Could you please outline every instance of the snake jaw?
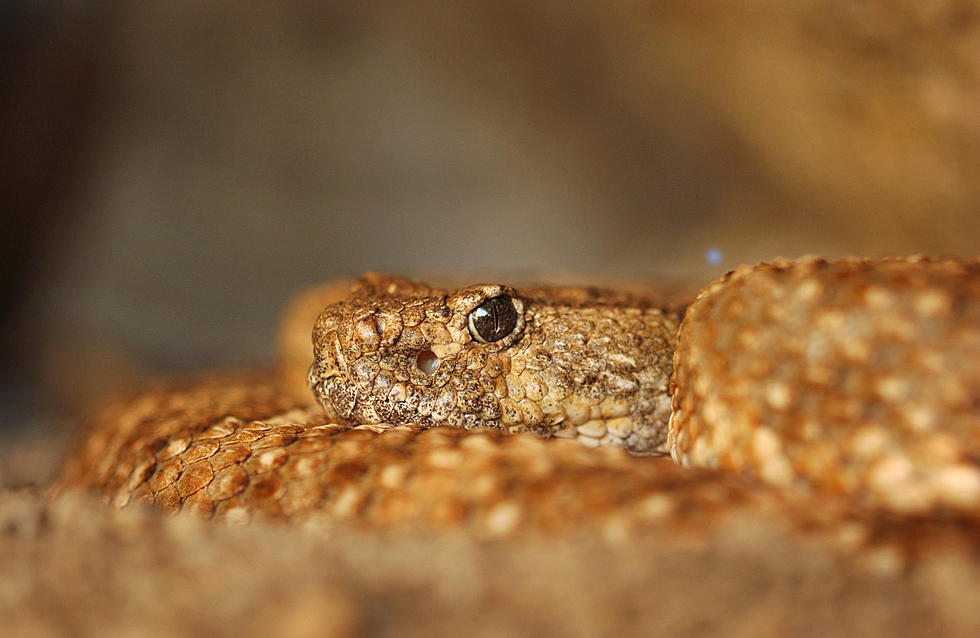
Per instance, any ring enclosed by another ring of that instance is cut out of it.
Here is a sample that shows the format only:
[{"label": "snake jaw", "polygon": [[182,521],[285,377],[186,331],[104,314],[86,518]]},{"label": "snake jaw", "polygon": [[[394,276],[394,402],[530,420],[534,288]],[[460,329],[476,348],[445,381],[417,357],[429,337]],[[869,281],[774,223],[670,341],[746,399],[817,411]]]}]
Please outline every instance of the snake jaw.
[{"label": "snake jaw", "polygon": [[327,378],[324,385],[325,389],[323,396],[330,398],[328,402],[333,409],[327,411],[335,413],[331,415],[346,421],[350,419],[357,405],[357,390],[352,386],[344,383],[337,376]]}]

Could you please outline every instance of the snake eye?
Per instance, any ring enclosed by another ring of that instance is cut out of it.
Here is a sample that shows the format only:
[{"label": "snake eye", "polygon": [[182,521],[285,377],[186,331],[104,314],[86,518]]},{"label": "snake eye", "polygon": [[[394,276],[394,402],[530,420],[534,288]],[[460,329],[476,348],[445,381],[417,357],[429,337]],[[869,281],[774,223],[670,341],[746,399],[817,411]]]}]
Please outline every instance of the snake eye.
[{"label": "snake eye", "polygon": [[490,343],[498,341],[511,334],[518,322],[518,312],[513,299],[505,294],[487,300],[481,305],[468,314],[468,327],[473,339],[482,343]]}]

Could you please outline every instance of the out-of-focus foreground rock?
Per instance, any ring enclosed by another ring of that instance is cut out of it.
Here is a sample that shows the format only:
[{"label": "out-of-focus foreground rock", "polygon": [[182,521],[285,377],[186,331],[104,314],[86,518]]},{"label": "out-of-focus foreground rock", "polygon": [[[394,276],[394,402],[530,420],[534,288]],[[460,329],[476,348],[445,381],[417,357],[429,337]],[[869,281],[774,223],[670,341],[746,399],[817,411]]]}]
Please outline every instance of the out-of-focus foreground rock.
[{"label": "out-of-focus foreground rock", "polygon": [[736,636],[975,636],[980,621],[974,598],[980,587],[980,576],[954,547],[904,574],[884,574],[871,563],[849,564],[817,545],[796,541],[750,520],[729,523],[703,545],[680,542],[669,534],[639,537],[635,546],[610,547],[594,539],[484,543],[455,535],[394,538],[342,528],[325,538],[261,525],[235,528],[135,509],[115,513],[88,499],[70,495],[46,505],[27,492],[0,493],[0,623],[6,636],[117,635],[178,636],[244,635],[311,636],[553,635]]}]

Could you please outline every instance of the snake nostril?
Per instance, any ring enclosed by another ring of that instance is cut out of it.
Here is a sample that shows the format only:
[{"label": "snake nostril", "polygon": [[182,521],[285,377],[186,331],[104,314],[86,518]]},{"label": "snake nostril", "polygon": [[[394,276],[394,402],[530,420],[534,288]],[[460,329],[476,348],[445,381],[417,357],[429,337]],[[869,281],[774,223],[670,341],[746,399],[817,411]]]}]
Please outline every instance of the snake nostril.
[{"label": "snake nostril", "polygon": [[418,352],[416,362],[417,368],[425,374],[430,375],[434,374],[439,364],[439,360],[435,353],[427,349]]}]

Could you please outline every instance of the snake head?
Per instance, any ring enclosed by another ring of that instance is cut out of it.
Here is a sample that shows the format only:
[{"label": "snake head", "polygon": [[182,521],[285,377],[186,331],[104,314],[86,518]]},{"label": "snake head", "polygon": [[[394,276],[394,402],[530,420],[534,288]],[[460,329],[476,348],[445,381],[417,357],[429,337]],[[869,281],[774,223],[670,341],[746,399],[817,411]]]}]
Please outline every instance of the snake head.
[{"label": "snake head", "polygon": [[664,441],[669,407],[668,391],[676,318],[633,298],[592,288],[533,288],[518,290],[504,284],[481,284],[448,291],[392,276],[368,275],[361,279],[347,300],[328,306],[318,318],[313,332],[314,360],[309,372],[310,387],[330,418],[349,423],[486,428],[576,438],[588,445],[611,444],[642,452],[659,451]]}]

